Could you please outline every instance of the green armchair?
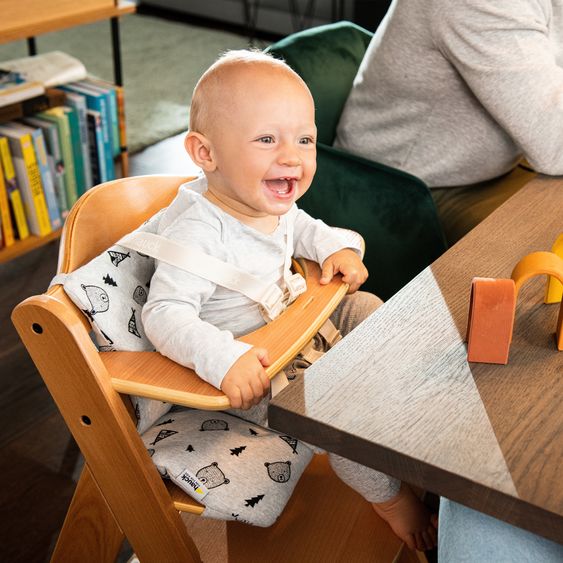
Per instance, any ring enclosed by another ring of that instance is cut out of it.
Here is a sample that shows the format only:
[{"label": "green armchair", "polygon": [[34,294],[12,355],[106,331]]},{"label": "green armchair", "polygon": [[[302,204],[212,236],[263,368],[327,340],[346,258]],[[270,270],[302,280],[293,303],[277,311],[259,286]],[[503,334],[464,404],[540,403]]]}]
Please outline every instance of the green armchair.
[{"label": "green armchair", "polygon": [[372,34],[366,30],[350,22],[339,22],[295,33],[268,47],[266,51],[286,61],[307,83],[315,100],[318,135],[318,168],[312,187],[298,202],[301,208],[331,225],[353,229],[362,235],[366,243],[365,262],[371,276],[363,287],[385,299],[389,298],[442,253],[446,248],[446,242],[430,192],[424,182],[409,174],[332,147],[339,119],[359,66]]}]

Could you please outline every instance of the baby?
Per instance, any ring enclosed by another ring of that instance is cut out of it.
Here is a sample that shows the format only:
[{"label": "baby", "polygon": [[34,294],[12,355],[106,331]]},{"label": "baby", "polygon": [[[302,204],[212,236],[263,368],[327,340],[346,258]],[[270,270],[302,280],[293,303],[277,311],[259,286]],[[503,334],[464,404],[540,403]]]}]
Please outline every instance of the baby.
[{"label": "baby", "polygon": [[[158,234],[200,251],[282,288],[288,280],[287,257],[293,255],[317,261],[322,267],[321,283],[327,284],[336,273],[349,285],[349,292],[331,318],[344,335],[362,321],[382,303],[378,298],[368,293],[356,291],[369,275],[360,258],[361,250],[350,246],[336,231],[297,208],[295,203],[310,187],[316,168],[316,131],[313,99],[304,81],[283,62],[262,53],[249,51],[232,51],[221,58],[206,71],[196,86],[191,104],[190,129],[185,140],[185,147],[193,162],[202,169],[204,177],[184,185],[161,219]],[[179,363],[194,369],[201,377],[225,393],[239,416],[266,426],[270,384],[264,369],[269,363],[267,350],[240,342],[234,339],[265,324],[263,308],[243,294],[215,283],[205,278],[159,261],[152,280],[148,299],[142,314],[146,334],[161,353]],[[429,549],[436,545],[435,516],[431,516],[409,487],[388,476],[330,453],[331,464],[338,476],[366,498],[410,548]]]}]

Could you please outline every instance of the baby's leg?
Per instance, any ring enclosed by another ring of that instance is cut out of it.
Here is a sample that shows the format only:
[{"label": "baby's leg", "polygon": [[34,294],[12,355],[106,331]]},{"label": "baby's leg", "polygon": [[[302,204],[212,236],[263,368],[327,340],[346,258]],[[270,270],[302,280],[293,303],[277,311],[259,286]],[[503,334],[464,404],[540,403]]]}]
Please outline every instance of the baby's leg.
[{"label": "baby's leg", "polygon": [[343,337],[347,335],[352,330],[383,304],[382,300],[375,295],[367,292],[358,291],[353,294],[345,296],[330,318],[334,325],[339,330]]},{"label": "baby's leg", "polygon": [[329,459],[332,467],[340,479],[364,497],[373,507],[377,514],[389,524],[395,534],[405,542],[409,548],[423,550],[435,548],[437,533],[437,515],[431,515],[419,498],[413,493],[409,486],[387,475],[337,455],[329,453]]},{"label": "baby's leg", "polygon": [[[389,476],[336,455],[329,454],[330,461],[337,475],[346,483],[372,503],[374,509],[383,519],[387,521],[395,533],[412,549],[430,549],[436,546],[436,534],[437,516],[430,514],[424,505],[411,490],[409,486]],[[378,297],[369,293],[359,291],[344,298],[331,317],[332,321],[344,337],[383,303]]]}]

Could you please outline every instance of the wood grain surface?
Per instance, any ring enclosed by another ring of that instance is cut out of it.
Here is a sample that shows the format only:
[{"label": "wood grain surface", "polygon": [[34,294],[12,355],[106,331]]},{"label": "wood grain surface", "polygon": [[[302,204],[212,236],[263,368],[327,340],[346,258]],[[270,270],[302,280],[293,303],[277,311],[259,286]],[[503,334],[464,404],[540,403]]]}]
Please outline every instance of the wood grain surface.
[{"label": "wood grain surface", "polygon": [[306,372],[306,377],[291,385],[271,402],[269,425],[297,437],[554,540],[563,544],[563,412],[560,405],[563,394],[563,354],[557,351],[554,335],[560,304],[544,305],[545,275],[529,280],[520,293],[508,366],[468,363],[465,341],[471,281],[474,276],[508,278],[519,259],[532,251],[549,250],[563,230],[563,180],[543,177],[531,182],[404,288]]},{"label": "wood grain surface", "polygon": [[2,16],[0,23],[0,44],[27,38],[80,25],[133,13],[137,10],[135,3],[129,0],[82,0],[78,2],[74,0],[57,0],[57,2],[45,2],[41,0],[0,0],[0,12]]}]

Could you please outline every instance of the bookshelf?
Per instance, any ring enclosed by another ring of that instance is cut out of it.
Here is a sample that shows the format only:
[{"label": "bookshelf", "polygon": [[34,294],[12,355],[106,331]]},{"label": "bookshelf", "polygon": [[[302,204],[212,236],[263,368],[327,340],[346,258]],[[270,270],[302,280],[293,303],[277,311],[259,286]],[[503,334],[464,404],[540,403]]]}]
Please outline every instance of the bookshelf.
[{"label": "bookshelf", "polygon": [[[28,47],[31,55],[36,54],[34,37],[40,35],[102,20],[110,20],[111,25],[115,84],[122,86],[120,45],[119,36],[119,17],[136,12],[136,4],[130,0],[57,0],[57,2],[46,2],[42,0],[0,0],[0,12],[3,16],[0,20],[0,44],[24,39],[28,40]],[[16,241],[12,246],[0,248],[0,264],[8,262],[24,254],[42,246],[61,236],[61,228],[43,237],[32,236],[22,241]],[[127,176],[128,155],[126,149],[121,152],[121,167],[122,175]]]}]

